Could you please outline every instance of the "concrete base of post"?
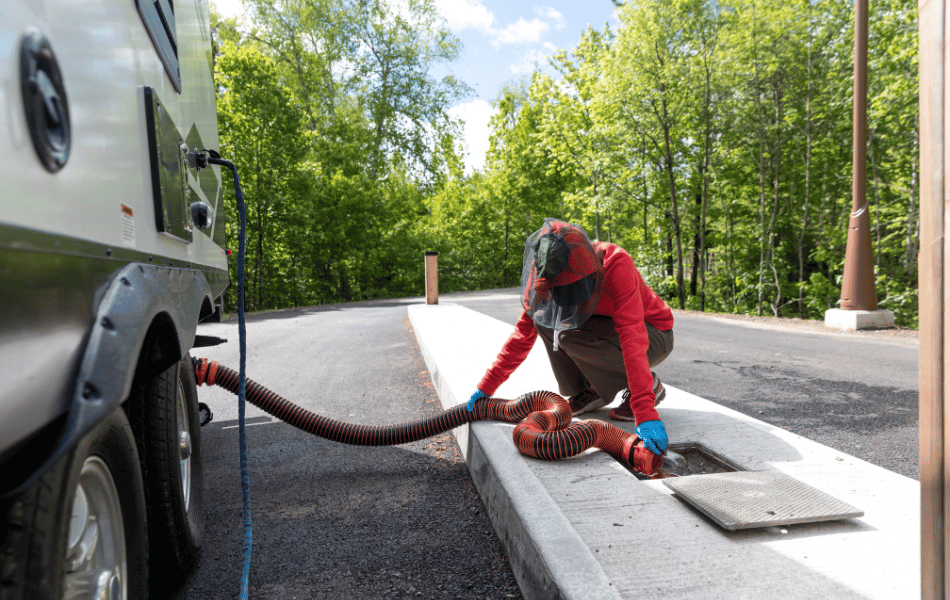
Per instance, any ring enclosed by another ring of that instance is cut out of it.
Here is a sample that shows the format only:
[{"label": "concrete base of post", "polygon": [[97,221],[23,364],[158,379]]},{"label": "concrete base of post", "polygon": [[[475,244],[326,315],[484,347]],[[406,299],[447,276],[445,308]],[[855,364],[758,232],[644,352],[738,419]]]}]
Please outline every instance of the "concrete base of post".
[{"label": "concrete base of post", "polygon": [[891,327],[895,326],[895,320],[893,312],[885,309],[871,310],[846,310],[845,309],[828,309],[825,313],[825,326],[846,331]]}]

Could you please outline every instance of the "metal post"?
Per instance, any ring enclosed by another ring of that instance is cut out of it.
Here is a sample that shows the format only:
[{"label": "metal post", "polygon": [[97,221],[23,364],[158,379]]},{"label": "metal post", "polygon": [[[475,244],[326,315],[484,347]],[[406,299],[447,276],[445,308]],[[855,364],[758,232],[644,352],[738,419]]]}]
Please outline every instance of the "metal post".
[{"label": "metal post", "polygon": [[425,254],[425,274],[426,304],[431,305],[438,304],[438,253],[433,251],[427,251]]},{"label": "metal post", "polygon": [[866,193],[867,98],[868,10],[868,0],[855,0],[853,132],[853,181],[852,190],[853,206],[849,224],[845,263],[840,300],[840,307],[845,310],[877,310],[877,300],[872,262],[870,223]]},{"label": "metal post", "polygon": [[945,426],[945,377],[950,372],[945,367],[944,341],[946,337],[945,299],[950,297],[945,287],[949,282],[944,273],[949,262],[944,257],[948,246],[944,242],[945,197],[946,121],[945,38],[946,0],[918,0],[918,16],[920,48],[920,124],[921,128],[920,161],[921,168],[919,282],[919,409],[921,516],[921,599],[926,600],[946,599],[947,573],[946,491],[947,481],[945,471],[947,448]]}]

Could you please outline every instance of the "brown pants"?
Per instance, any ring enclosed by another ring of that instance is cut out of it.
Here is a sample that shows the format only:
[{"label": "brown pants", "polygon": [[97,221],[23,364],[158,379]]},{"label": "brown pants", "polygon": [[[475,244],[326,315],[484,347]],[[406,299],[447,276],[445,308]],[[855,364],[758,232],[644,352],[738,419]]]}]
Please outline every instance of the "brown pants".
[{"label": "brown pants", "polygon": [[[559,386],[559,393],[567,398],[575,395],[590,387],[602,398],[611,402],[618,392],[629,387],[618,334],[612,317],[593,315],[580,328],[559,332],[559,349],[555,352],[553,348],[553,329],[536,327],[547,351],[554,374]],[[673,350],[673,330],[661,331],[646,322],[649,344],[647,358],[651,369],[660,364]]]}]

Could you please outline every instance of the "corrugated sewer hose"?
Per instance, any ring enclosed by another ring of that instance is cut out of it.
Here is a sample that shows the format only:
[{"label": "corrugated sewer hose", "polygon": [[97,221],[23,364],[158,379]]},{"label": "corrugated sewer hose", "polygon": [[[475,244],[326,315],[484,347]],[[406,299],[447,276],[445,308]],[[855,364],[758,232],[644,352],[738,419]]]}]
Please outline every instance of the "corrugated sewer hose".
[{"label": "corrugated sewer hose", "polygon": [[[518,423],[513,432],[513,440],[519,451],[528,456],[548,460],[569,458],[592,448],[603,450],[638,474],[653,478],[676,474],[676,454],[656,455],[646,448],[639,437],[604,421],[592,419],[571,423],[572,415],[569,403],[559,395],[549,391],[530,392],[512,400],[489,398],[479,400],[470,413],[464,403],[446,410],[440,414],[407,423],[381,426],[357,425],[334,420],[302,408],[250,379],[246,379],[246,400],[275,417],[310,434],[339,443],[362,446],[386,446],[403,444],[428,438],[474,421],[491,420]],[[240,377],[237,372],[207,359],[193,358],[197,384],[217,385],[237,395]]]}]

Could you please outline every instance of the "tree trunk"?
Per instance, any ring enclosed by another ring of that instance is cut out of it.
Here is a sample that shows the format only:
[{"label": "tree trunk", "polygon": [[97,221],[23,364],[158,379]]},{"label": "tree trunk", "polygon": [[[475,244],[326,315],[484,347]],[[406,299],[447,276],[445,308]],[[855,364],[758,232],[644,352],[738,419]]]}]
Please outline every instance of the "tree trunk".
[{"label": "tree trunk", "polygon": [[805,185],[803,214],[801,232],[798,239],[798,261],[799,273],[798,280],[799,284],[798,305],[798,317],[803,319],[803,298],[804,276],[804,240],[806,235],[808,224],[810,201],[810,191],[811,175],[810,171],[812,142],[811,141],[811,110],[810,85],[809,88],[809,96],[806,102],[806,146],[805,169]]},{"label": "tree trunk", "polygon": [[670,120],[667,111],[665,98],[662,103],[663,111],[663,128],[665,149],[664,164],[670,187],[671,209],[671,217],[676,247],[676,274],[678,303],[680,310],[685,309],[685,294],[683,260],[682,235],[680,218],[679,214],[672,145]]},{"label": "tree trunk", "polygon": [[[673,241],[672,236],[669,229],[665,229],[666,253],[665,252],[666,272],[666,277],[674,277]],[[669,211],[667,211],[664,216],[669,220],[671,220],[671,215]]]},{"label": "tree trunk", "polygon": [[675,178],[672,161],[672,156],[668,154],[667,161],[667,175],[670,182],[670,190],[672,209],[672,218],[673,230],[676,247],[676,273],[678,304],[681,310],[685,309],[685,293],[683,260],[682,237],[681,227],[678,212],[678,205],[676,193]]},{"label": "tree trunk", "polygon": [[255,259],[257,270],[257,301],[256,310],[263,310],[263,287],[264,283],[263,268],[263,254],[264,240],[263,217],[262,213],[263,209],[263,200],[265,197],[265,185],[263,181],[263,175],[260,163],[260,156],[261,150],[259,143],[256,155],[257,160],[255,169],[257,194],[256,210],[255,217],[256,215],[257,233]]},{"label": "tree trunk", "polygon": [[256,242],[256,257],[258,281],[258,293],[257,310],[264,310],[264,269],[263,265],[264,245],[264,236],[262,208],[259,203],[256,213],[258,233]]},{"label": "tree trunk", "polygon": [[810,174],[812,142],[812,133],[811,129],[812,121],[811,103],[812,99],[812,64],[811,45],[809,45],[807,64],[807,81],[805,127],[806,146],[805,163],[805,182],[803,216],[801,232],[798,238],[797,248],[798,252],[798,287],[797,314],[798,318],[803,318],[804,258],[804,241],[807,230],[810,200]]},{"label": "tree trunk", "polygon": [[700,262],[700,311],[705,311],[706,270],[707,266],[706,262],[707,254],[705,237],[708,200],[709,170],[711,165],[712,123],[712,113],[711,68],[709,64],[709,55],[712,51],[704,30],[702,38],[704,52],[703,61],[705,79],[704,100],[704,124],[703,161],[701,171],[701,196],[700,200],[701,210],[699,238]]},{"label": "tree trunk", "polygon": [[765,239],[765,143],[764,120],[762,113],[761,89],[758,68],[756,64],[755,92],[758,122],[759,156],[759,223],[760,253],[758,271],[757,302],[757,315],[761,317],[763,313],[764,289],[764,268],[766,257],[766,244],[771,242]]},{"label": "tree trunk", "polygon": [[874,128],[868,128],[868,144],[869,154],[872,170],[875,223],[875,242],[874,246],[875,252],[875,267],[879,268],[880,264],[881,250],[880,246],[881,240],[881,223],[879,189],[879,178],[876,159],[875,146]]},{"label": "tree trunk", "polygon": [[648,193],[646,181],[646,176],[641,170],[641,175],[643,186],[643,221],[644,243],[646,247],[650,247],[650,234],[648,224]]},{"label": "tree trunk", "polygon": [[[702,207],[702,193],[697,193],[695,197],[695,204],[697,208],[694,215],[693,220],[694,229],[692,255],[692,271],[690,275],[690,296],[696,296],[700,266],[701,245],[700,244],[701,217]],[[702,166],[699,171],[702,172]]]},{"label": "tree trunk", "polygon": [[595,171],[592,176],[594,191],[594,200],[595,204],[594,208],[595,216],[595,236],[596,240],[600,241],[600,210],[598,196],[598,187],[597,174]]},{"label": "tree trunk", "polygon": [[773,156],[774,171],[773,184],[773,200],[767,236],[769,247],[769,263],[773,274],[776,291],[775,299],[772,305],[774,317],[778,317],[782,302],[781,283],[776,264],[775,254],[774,231],[780,204],[781,165],[782,157],[782,134],[781,130],[782,116],[782,78],[780,74],[773,84],[774,96],[776,105],[775,109],[776,119],[775,123],[776,143],[776,150]]},{"label": "tree trunk", "polygon": [[511,202],[507,198],[505,201],[505,221],[504,244],[504,267],[503,269],[504,285],[508,286],[511,279],[509,271],[510,246],[511,230]]},{"label": "tree trunk", "polygon": [[727,242],[726,251],[726,264],[728,283],[727,288],[729,296],[728,299],[734,310],[738,307],[738,301],[737,297],[733,258],[734,254],[733,234],[734,228],[734,220],[727,201],[720,187],[719,196],[722,205],[723,215],[726,220],[726,238]]}]

